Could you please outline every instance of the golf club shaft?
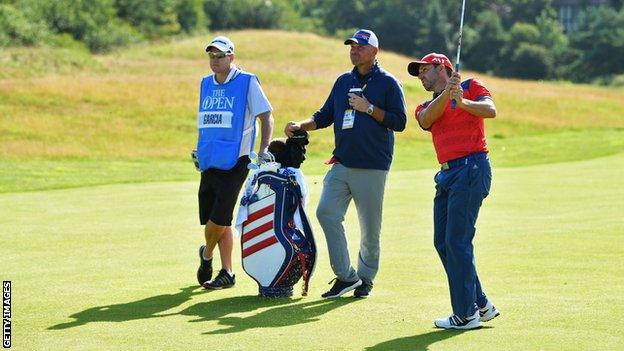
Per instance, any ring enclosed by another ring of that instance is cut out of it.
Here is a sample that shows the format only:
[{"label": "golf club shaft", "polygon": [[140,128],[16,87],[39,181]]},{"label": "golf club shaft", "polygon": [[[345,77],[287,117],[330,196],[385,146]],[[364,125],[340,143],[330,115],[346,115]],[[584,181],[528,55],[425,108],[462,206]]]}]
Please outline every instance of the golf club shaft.
[{"label": "golf club shaft", "polygon": [[[456,72],[460,72],[460,63],[461,45],[463,29],[464,16],[465,10],[465,4],[466,0],[462,0],[462,4],[461,15],[459,31],[458,43],[456,61],[455,68]],[[456,109],[457,102],[454,98],[452,101],[452,109]]]}]

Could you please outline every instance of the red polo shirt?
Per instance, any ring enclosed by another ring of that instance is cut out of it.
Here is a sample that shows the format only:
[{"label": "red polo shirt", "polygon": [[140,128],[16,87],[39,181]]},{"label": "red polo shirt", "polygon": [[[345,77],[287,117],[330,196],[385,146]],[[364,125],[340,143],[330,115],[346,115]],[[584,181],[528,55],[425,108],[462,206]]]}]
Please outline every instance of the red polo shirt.
[{"label": "red polo shirt", "polygon": [[[432,124],[429,130],[431,132],[434,146],[437,156],[438,162],[442,163],[478,152],[487,152],[487,141],[485,135],[484,122],[483,118],[471,114],[457,107],[456,109],[451,109],[451,100],[449,100],[441,117]],[[485,98],[491,98],[491,94],[481,81],[475,78],[468,79],[461,83],[464,98],[473,101],[479,101]],[[419,105],[416,109],[415,114],[417,120],[418,113],[428,106],[431,101],[427,101]]]}]

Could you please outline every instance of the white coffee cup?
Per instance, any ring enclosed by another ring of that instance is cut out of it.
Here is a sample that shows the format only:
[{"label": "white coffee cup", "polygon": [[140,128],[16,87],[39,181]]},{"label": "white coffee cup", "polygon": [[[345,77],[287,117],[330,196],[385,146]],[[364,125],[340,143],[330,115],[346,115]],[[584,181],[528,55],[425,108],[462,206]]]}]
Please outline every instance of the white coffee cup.
[{"label": "white coffee cup", "polygon": [[349,91],[349,93],[353,93],[359,96],[362,96],[362,90],[363,92],[362,88],[351,88]]}]

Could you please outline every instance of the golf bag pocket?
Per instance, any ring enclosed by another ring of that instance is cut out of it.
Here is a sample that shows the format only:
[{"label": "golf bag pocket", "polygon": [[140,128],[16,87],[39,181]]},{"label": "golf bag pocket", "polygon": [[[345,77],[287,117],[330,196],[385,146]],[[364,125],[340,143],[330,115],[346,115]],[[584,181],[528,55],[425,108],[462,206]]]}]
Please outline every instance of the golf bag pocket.
[{"label": "golf bag pocket", "polygon": [[303,282],[302,295],[307,295],[308,285],[316,262],[316,247],[311,228],[304,210],[301,188],[291,170],[280,168],[278,172],[258,171],[253,175],[241,201],[241,209],[246,210],[246,217],[240,226],[242,259],[244,271],[258,283],[260,296],[274,297],[293,296],[293,286],[302,278]]}]

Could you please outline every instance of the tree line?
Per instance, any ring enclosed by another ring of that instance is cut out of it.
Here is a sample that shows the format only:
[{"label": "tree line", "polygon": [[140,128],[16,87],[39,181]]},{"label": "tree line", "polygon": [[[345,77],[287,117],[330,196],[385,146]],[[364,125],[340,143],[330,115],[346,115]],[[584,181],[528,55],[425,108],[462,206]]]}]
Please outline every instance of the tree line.
[{"label": "tree line", "polygon": [[[0,0],[0,46],[50,45],[55,46],[85,45],[91,52],[103,52],[119,46],[167,36],[215,30],[251,28],[269,28],[311,32],[344,38],[357,28],[371,28],[379,36],[382,48],[417,57],[432,51],[444,53],[454,60],[461,9],[461,0],[426,1],[422,0],[225,0]],[[611,1],[601,6],[592,6],[590,1],[583,1],[574,30],[565,33],[551,0],[467,0],[462,47],[462,66],[468,69],[509,77],[528,79],[566,80],[604,84],[624,85],[624,1]]]}]

